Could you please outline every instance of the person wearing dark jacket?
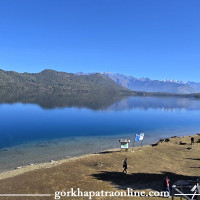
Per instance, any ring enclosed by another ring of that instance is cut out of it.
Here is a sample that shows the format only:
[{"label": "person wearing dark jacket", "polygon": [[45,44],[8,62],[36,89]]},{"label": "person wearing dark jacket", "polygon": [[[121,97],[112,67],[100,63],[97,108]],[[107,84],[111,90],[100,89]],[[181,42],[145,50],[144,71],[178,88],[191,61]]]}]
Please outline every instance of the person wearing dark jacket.
[{"label": "person wearing dark jacket", "polygon": [[191,137],[191,145],[194,145],[194,137]]},{"label": "person wearing dark jacket", "polygon": [[123,173],[127,173],[127,158],[125,158],[123,164],[123,169],[124,167]]}]

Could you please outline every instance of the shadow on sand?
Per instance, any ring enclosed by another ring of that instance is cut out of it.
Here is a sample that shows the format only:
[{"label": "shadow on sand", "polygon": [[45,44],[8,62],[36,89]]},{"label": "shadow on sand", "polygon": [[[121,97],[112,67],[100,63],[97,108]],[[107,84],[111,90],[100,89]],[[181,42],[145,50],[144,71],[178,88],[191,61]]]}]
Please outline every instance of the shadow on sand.
[{"label": "shadow on sand", "polygon": [[200,161],[200,159],[194,158],[188,158],[186,159],[193,160]]},{"label": "shadow on sand", "polygon": [[150,189],[158,191],[162,191],[163,189],[163,181],[166,176],[168,176],[170,180],[171,186],[178,180],[195,180],[199,177],[193,176],[186,176],[173,173],[169,172],[162,172],[162,174],[139,173],[125,174],[121,172],[117,172],[101,171],[101,172],[97,174],[93,174],[92,176],[99,180],[110,182],[111,184],[115,185],[116,188],[120,189],[124,189],[131,188],[135,190],[141,190]]},{"label": "shadow on sand", "polygon": [[118,150],[116,151],[103,151],[96,154],[106,154],[113,153],[116,152],[114,153],[120,152],[122,151]]}]

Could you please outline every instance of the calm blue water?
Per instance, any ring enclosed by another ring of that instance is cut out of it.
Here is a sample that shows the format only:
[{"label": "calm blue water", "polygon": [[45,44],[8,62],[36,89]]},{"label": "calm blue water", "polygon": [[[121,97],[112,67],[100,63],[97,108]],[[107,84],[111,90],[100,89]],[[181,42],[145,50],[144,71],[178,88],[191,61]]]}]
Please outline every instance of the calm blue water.
[{"label": "calm blue water", "polygon": [[[26,102],[26,104],[18,103],[14,103],[10,104],[6,103],[0,104],[0,172],[6,171],[14,168],[18,166],[27,165],[31,163],[37,163],[77,156],[113,148],[119,147],[119,139],[124,138],[132,140],[130,146],[132,146],[135,133],[141,132],[145,133],[143,144],[153,143],[159,139],[174,136],[191,135],[200,132],[200,101],[194,99],[178,98],[131,97],[115,101],[110,98],[108,102],[104,99],[100,99],[96,98],[88,101],[84,98],[74,100],[70,97],[57,96],[54,98],[30,98],[24,96],[23,99],[17,99],[17,102]],[[16,102],[13,100],[6,100],[9,102]],[[135,143],[135,145],[140,145],[140,143]],[[32,104],[27,103],[32,101]]]},{"label": "calm blue water", "polygon": [[72,138],[81,137],[85,138],[110,136],[118,138],[124,135],[133,135],[138,132],[143,132],[152,137],[157,138],[166,137],[177,133],[180,135],[186,132],[189,134],[200,132],[200,101],[192,99],[178,98],[163,98],[141,97],[131,97],[117,102],[102,110],[95,110],[84,108],[64,108],[44,109],[36,104],[24,104],[20,103],[12,104],[0,104],[0,148],[6,148],[29,143],[53,140],[64,138]]}]

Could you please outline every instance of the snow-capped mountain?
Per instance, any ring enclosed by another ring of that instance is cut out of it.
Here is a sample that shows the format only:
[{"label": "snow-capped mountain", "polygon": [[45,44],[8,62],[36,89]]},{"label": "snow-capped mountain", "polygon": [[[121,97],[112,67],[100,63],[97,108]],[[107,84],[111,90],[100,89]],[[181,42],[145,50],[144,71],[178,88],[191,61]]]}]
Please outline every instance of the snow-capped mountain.
[{"label": "snow-capped mountain", "polygon": [[[154,92],[160,92],[186,94],[195,93],[199,93],[200,91],[200,83],[194,82],[188,82],[175,80],[171,79],[159,80],[152,80],[148,78],[136,78],[131,76],[120,74],[116,74],[108,72],[104,72],[106,73],[101,73],[103,74],[110,78],[117,83],[122,86],[134,91]],[[89,75],[94,73],[89,73],[79,72],[75,74],[78,75]]]},{"label": "snow-capped mountain", "polygon": [[192,82],[187,82],[174,80],[170,79],[162,80],[152,80],[148,78],[137,78],[130,76],[120,74],[116,74],[110,73],[105,73],[103,74],[109,77],[117,83],[134,91],[154,92],[158,92],[177,93],[193,93],[200,92],[200,83]]}]

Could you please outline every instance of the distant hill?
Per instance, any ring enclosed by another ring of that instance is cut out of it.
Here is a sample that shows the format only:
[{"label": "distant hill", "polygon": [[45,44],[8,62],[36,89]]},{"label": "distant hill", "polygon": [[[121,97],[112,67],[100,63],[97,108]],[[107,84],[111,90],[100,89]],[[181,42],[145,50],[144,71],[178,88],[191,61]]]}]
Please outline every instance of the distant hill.
[{"label": "distant hill", "polygon": [[[41,93],[42,92],[50,94],[61,94],[65,93],[65,95],[78,94],[88,94],[88,96],[94,95],[109,96],[113,95],[124,96],[165,96],[188,97],[195,97],[199,98],[200,94],[195,94],[191,91],[195,91],[192,87],[185,84],[177,83],[170,83],[162,81],[152,81],[149,79],[138,79],[128,76],[116,74],[104,73],[106,74],[98,73],[93,73],[89,74],[83,73],[71,74],[73,73],[60,72],[52,70],[47,69],[39,73],[20,73],[12,71],[8,71],[0,70],[0,93],[6,93],[10,91],[15,91],[15,94],[29,94],[29,99],[31,94]],[[196,83],[190,83],[197,87]],[[185,93],[193,93],[188,95]]]},{"label": "distant hill", "polygon": [[196,93],[200,92],[200,83],[190,82],[187,83],[170,80],[165,81],[153,80],[152,80],[148,78],[140,78],[140,79],[132,77],[133,76],[128,76],[120,74],[105,73],[103,74],[107,76],[110,78],[120,85],[134,91],[154,92],[174,93],[184,93],[182,94]]},{"label": "distant hill", "polygon": [[8,71],[0,70],[0,88],[13,88],[27,90],[51,91],[65,91],[79,93],[87,93],[102,94],[106,93],[113,94],[131,94],[130,90],[123,87],[116,83],[108,77],[102,74],[97,73],[89,75],[76,75],[71,73],[59,72],[52,70],[45,70],[39,73],[19,73],[12,71]]}]

